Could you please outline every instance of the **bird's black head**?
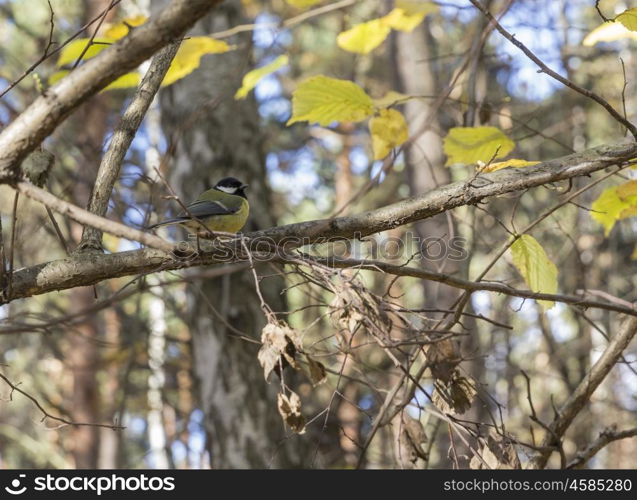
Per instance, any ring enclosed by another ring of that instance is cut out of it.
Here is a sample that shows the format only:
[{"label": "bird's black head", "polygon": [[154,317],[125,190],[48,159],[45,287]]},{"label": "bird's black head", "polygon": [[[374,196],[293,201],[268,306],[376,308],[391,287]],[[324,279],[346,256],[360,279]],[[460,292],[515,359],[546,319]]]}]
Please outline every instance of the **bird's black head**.
[{"label": "bird's black head", "polygon": [[244,191],[248,186],[248,185],[233,177],[226,177],[217,182],[214,189],[230,194],[241,196],[246,198],[246,195]]}]

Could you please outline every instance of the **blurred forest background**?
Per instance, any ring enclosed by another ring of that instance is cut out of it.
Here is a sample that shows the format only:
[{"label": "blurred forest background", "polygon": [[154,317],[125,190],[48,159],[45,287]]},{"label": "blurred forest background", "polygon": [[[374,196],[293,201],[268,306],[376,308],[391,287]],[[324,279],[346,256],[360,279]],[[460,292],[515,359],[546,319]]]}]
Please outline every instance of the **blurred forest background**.
[{"label": "blurred forest background", "polygon": [[[421,373],[418,388],[400,405],[384,410],[387,396],[402,374],[370,335],[352,324],[364,321],[354,304],[372,293],[424,331],[449,315],[462,291],[432,281],[350,269],[327,274],[268,262],[256,265],[261,292],[269,307],[301,335],[304,349],[328,371],[320,385],[300,371],[286,369],[285,381],[301,399],[305,433],[294,433],[277,412],[277,375],[267,383],[257,357],[265,317],[250,268],[241,263],[116,278],[98,284],[17,300],[0,307],[0,372],[12,383],[35,399],[48,414],[85,425],[68,425],[45,416],[35,403],[0,380],[0,466],[38,468],[253,468],[286,467],[343,468],[460,468],[485,466],[488,440],[501,436],[499,464],[525,464],[547,432],[543,427],[586,375],[617,328],[622,315],[607,310],[578,308],[559,303],[546,312],[536,301],[483,291],[474,292],[444,344],[424,346],[448,362]],[[167,186],[186,202],[227,174],[248,182],[252,214],[245,232],[296,222],[371,210],[476,174],[473,165],[447,164],[442,142],[452,127],[496,126],[516,143],[514,158],[542,161],[625,139],[625,131],[601,106],[554,81],[490,26],[483,15],[467,0],[443,0],[411,31],[393,29],[382,44],[363,55],[340,48],[336,36],[357,24],[380,18],[395,8],[393,0],[290,1],[226,0],[195,26],[192,35],[212,35],[235,46],[230,52],[203,56],[197,70],[159,91],[126,157],[109,205],[108,217],[139,228],[179,210]],[[635,36],[583,45],[583,38],[603,22],[593,0],[488,0],[481,2],[550,68],[604,97],[630,119],[636,112]],[[525,227],[570,194],[592,182],[584,177],[495,198],[376,235],[376,244],[408,242],[384,259],[397,264],[410,260],[415,238],[430,239],[428,257],[411,264],[465,278],[481,272],[514,230]],[[532,232],[559,270],[559,291],[572,294],[582,290],[632,306],[635,282],[633,253],[637,234],[632,218],[618,223],[607,236],[588,208],[604,189],[631,178],[631,169],[601,182],[542,221]],[[0,0],[0,92],[24,73],[47,50],[54,11],[53,41],[60,43],[97,17],[105,26],[160,10],[167,2],[143,0]],[[303,80],[318,74],[355,82],[376,99],[392,91],[419,98],[397,102],[414,140],[387,160],[375,160],[365,122],[285,125],[292,113],[292,93]],[[629,430],[578,467],[636,468],[637,354],[633,343],[574,421],[548,466],[563,467],[604,433]],[[134,88],[106,90],[85,102],[43,144],[56,158],[46,186],[53,194],[86,208],[101,157]],[[5,249],[11,247],[13,270],[64,257],[80,242],[83,226],[55,213],[58,230],[42,205],[15,195],[9,186],[0,186],[0,210]],[[0,99],[0,127],[5,127],[42,92],[58,68],[56,55],[45,60]],[[246,99],[233,98],[245,73],[287,54],[289,62],[260,81]],[[463,379],[466,404],[431,402],[430,393],[449,376]],[[495,263],[487,278],[528,289],[507,253]],[[107,253],[136,249],[140,244],[105,234],[103,244]],[[608,19],[633,6],[630,2],[602,0],[597,7]],[[364,259],[369,245],[359,242],[348,249],[349,255]],[[184,237],[180,229],[168,228],[158,234],[174,241]],[[393,337],[410,343],[397,320]],[[80,36],[93,35],[95,23]],[[446,252],[454,242],[461,252]]]}]

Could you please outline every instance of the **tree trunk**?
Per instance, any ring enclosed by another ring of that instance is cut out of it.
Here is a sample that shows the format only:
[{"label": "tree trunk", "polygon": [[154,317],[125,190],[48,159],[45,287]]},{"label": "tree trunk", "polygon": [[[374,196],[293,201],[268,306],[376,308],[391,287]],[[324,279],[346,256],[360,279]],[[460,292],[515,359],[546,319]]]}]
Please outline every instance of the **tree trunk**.
[{"label": "tree trunk", "polygon": [[[211,467],[217,468],[254,468],[276,466],[291,466],[298,463],[289,449],[293,439],[283,440],[284,428],[277,412],[274,388],[267,385],[256,357],[258,346],[236,338],[237,330],[258,341],[265,322],[251,272],[245,271],[212,280],[196,281],[189,287],[185,319],[192,333],[195,375],[198,381]],[[252,208],[248,227],[269,227],[274,223],[269,213],[269,192],[265,182],[263,139],[256,104],[252,99],[237,101],[232,99],[244,73],[250,69],[250,36],[238,40],[239,46],[248,47],[223,55],[203,58],[201,68],[163,93],[162,120],[172,147],[167,173],[172,186],[185,201],[192,200],[202,191],[213,186],[217,179],[227,175],[235,176],[250,185],[248,196]],[[225,3],[199,25],[197,34],[207,34],[247,22],[242,18],[240,1],[230,1]],[[260,284],[266,300],[275,311],[284,310],[280,294],[282,284],[271,277]]]}]

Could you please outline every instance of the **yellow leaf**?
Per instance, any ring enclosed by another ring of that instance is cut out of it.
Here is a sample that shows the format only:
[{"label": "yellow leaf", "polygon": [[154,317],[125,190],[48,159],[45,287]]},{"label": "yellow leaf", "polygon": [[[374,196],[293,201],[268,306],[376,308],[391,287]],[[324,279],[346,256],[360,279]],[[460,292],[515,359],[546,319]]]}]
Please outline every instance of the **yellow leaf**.
[{"label": "yellow leaf", "polygon": [[480,172],[493,172],[504,168],[513,167],[517,168],[535,165],[541,163],[538,161],[529,161],[521,159],[511,159],[500,162],[496,162],[485,166]]},{"label": "yellow leaf", "polygon": [[602,24],[593,30],[583,39],[582,44],[585,46],[593,46],[600,42],[613,42],[622,39],[630,39],[637,40],[637,33],[627,29],[624,25],[619,22],[614,22],[610,21]]},{"label": "yellow leaf", "polygon": [[227,52],[233,48],[225,42],[209,37],[201,36],[199,37],[192,37],[183,41],[162,83],[162,86],[167,86],[186,76],[199,67],[202,56],[208,54],[218,54]]},{"label": "yellow leaf", "polygon": [[631,8],[616,16],[615,21],[619,22],[629,30],[632,31],[637,31],[637,8]]},{"label": "yellow leaf", "polygon": [[616,221],[627,218],[636,214],[635,209],[637,206],[637,181],[628,181],[622,185],[610,187],[604,190],[596,200],[591,204],[591,217],[604,227],[606,237],[610,233]]},{"label": "yellow leaf", "polygon": [[139,73],[135,72],[131,72],[123,75],[108,85],[104,90],[111,90],[116,89],[137,87],[141,81],[141,77]]},{"label": "yellow leaf", "polygon": [[135,27],[139,26],[143,24],[147,21],[148,17],[141,15],[123,19],[120,23],[114,24],[107,28],[104,33],[104,36],[116,40],[122,38],[128,34],[129,30],[129,26]]},{"label": "yellow leaf", "polygon": [[632,180],[624,183],[624,184],[617,186],[617,194],[621,200],[628,201],[629,197],[637,195],[637,180]]},{"label": "yellow leaf", "polygon": [[396,8],[402,9],[405,13],[409,15],[420,14],[428,14],[440,11],[439,10],[439,6],[434,3],[429,1],[405,0],[397,0],[395,4]]},{"label": "yellow leaf", "polygon": [[336,121],[352,122],[361,121],[373,114],[373,102],[363,89],[353,82],[319,75],[310,78],[301,83],[293,93],[293,113],[287,124],[288,126],[299,121],[306,121],[324,126]]},{"label": "yellow leaf", "polygon": [[[86,47],[90,42],[90,38],[83,38],[72,41],[61,50],[56,65],[59,67],[75,62],[80,56]],[[96,37],[93,42],[83,55],[81,60],[86,60],[95,56],[114,42],[114,40],[110,38],[98,38]]]},{"label": "yellow leaf", "polygon": [[637,260],[637,244],[636,244],[631,255],[631,260]]},{"label": "yellow leaf", "polygon": [[322,0],[285,0],[288,4],[298,8],[305,8],[310,7],[321,2]]},{"label": "yellow leaf", "polygon": [[[542,293],[555,294],[557,291],[557,276],[558,272],[554,263],[550,260],[542,247],[534,237],[525,234],[520,236],[511,246],[511,251],[514,264],[531,290],[537,293]],[[551,301],[538,301],[544,308],[549,309],[555,304]]]},{"label": "yellow leaf", "polygon": [[[142,79],[138,72],[132,72],[123,75],[104,88],[102,91],[125,88],[137,87]],[[54,73],[48,78],[49,85],[53,85],[71,72],[68,70],[61,70]]]},{"label": "yellow leaf", "polygon": [[387,37],[391,31],[389,26],[381,18],[356,25],[352,28],[346,31],[341,32],[337,37],[337,42],[338,46],[347,51],[362,54],[367,54],[380,45]]},{"label": "yellow leaf", "polygon": [[395,8],[386,16],[383,19],[387,25],[396,30],[410,32],[423,21],[426,15],[439,11],[439,6],[429,2],[398,1]]},{"label": "yellow leaf", "polygon": [[387,108],[392,106],[400,102],[406,101],[412,98],[412,96],[407,95],[391,90],[386,93],[383,97],[374,100],[374,105],[378,108]]},{"label": "yellow leaf", "polygon": [[448,157],[446,165],[450,165],[456,163],[463,163],[467,164],[474,163],[481,161],[485,163],[497,158],[505,156],[514,149],[515,143],[505,135],[502,131],[495,127],[483,126],[485,127],[456,127],[451,129],[443,142],[444,151]]},{"label": "yellow leaf", "polygon": [[288,64],[289,59],[287,55],[281,55],[270,63],[247,73],[243,78],[241,88],[238,89],[235,95],[235,99],[244,99],[248,94],[258,83],[261,79],[274,72],[283,66]]},{"label": "yellow leaf", "polygon": [[374,156],[374,160],[379,160],[385,158],[393,148],[402,145],[408,138],[408,128],[404,116],[398,111],[390,109],[386,109],[380,111],[378,116],[373,117],[369,123],[369,127],[372,138],[372,143]]}]

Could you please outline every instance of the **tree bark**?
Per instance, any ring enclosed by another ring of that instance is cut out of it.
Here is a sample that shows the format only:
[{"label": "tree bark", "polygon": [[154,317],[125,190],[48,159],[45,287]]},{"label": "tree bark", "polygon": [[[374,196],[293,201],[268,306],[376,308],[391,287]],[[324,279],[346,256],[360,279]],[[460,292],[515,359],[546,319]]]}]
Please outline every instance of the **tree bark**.
[{"label": "tree bark", "polygon": [[[257,346],[233,337],[238,330],[258,341],[265,322],[255,291],[255,283],[249,270],[231,276],[195,281],[189,288],[185,318],[192,335],[195,374],[198,381],[210,462],[212,468],[260,468],[274,466],[290,466],[299,464],[290,449],[291,439],[281,441],[284,436],[283,425],[277,413],[274,390],[265,381],[256,357]],[[256,103],[251,99],[236,101],[232,98],[244,73],[250,69],[250,39],[247,35],[238,42],[249,47],[214,58],[204,58],[198,71],[170,88],[162,101],[162,120],[173,147],[167,174],[172,186],[185,201],[191,200],[222,177],[231,175],[248,183],[251,214],[248,227],[270,227],[274,222],[269,214],[269,192],[265,182],[263,136],[260,130]],[[244,23],[240,1],[229,1],[199,24],[200,33],[211,33]],[[274,310],[284,310],[280,295],[281,283],[268,278],[260,284],[267,301]]]}]

